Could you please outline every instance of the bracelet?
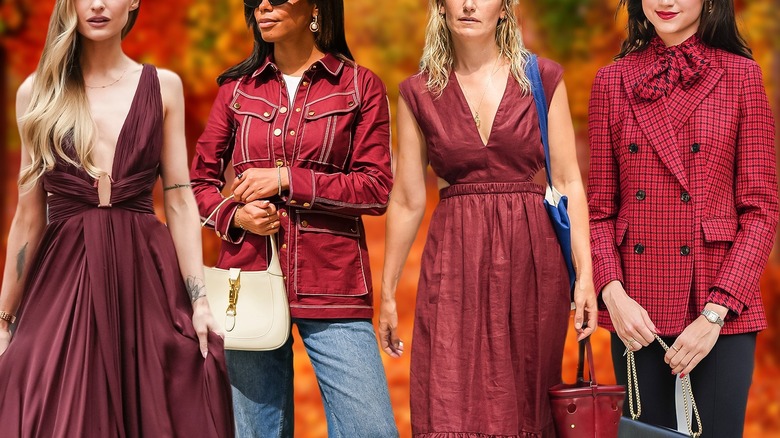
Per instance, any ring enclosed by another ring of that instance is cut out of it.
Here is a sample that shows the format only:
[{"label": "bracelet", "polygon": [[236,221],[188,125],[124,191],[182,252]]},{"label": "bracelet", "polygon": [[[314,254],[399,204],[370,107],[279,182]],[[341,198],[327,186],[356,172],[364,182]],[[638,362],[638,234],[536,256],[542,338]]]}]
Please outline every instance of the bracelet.
[{"label": "bracelet", "polygon": [[239,205],[236,210],[234,214],[234,221],[235,223],[240,229],[245,230],[245,229],[239,218],[238,213],[243,207],[243,205]]},{"label": "bracelet", "polygon": [[282,191],[281,172],[280,167],[277,167],[277,174],[278,190],[277,194],[280,198],[282,195]]},{"label": "bracelet", "polygon": [[10,324],[14,324],[16,320],[15,316],[9,313],[4,311],[0,311],[0,320],[4,320]]}]

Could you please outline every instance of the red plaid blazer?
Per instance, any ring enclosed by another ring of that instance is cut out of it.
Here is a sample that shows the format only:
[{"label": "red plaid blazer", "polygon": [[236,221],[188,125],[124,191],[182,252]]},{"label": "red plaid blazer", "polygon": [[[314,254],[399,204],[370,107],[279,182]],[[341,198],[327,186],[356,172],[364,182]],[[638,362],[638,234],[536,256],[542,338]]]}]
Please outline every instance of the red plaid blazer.
[{"label": "red plaid blazer", "polygon": [[[593,86],[589,108],[589,136],[591,151],[591,167],[588,187],[591,237],[595,285],[598,292],[611,280],[621,281],[627,293],[647,310],[661,335],[676,336],[699,315],[707,301],[730,308],[722,334],[734,334],[766,329],[766,320],[759,290],[759,280],[771,250],[778,219],[778,193],[774,144],[774,122],[764,88],[760,69],[754,61],[707,46],[703,52],[710,61],[701,78],[689,89],[678,86],[667,96],[652,102],[638,99],[631,89],[657,55],[652,49],[635,52],[600,70]],[[599,323],[614,332],[607,312],[600,312]]]}]

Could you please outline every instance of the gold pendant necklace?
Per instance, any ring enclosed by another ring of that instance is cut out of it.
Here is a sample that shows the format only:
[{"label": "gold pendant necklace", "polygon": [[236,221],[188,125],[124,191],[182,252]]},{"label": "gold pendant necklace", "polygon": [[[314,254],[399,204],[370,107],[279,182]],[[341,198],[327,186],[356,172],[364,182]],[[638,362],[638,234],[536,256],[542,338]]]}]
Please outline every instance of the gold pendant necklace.
[{"label": "gold pendant necklace", "polygon": [[[481,127],[481,120],[479,115],[479,111],[483,102],[485,96],[488,89],[492,83],[493,78],[498,69],[497,63],[500,58],[500,54],[494,62],[493,68],[491,73],[488,78],[487,82],[483,90],[481,97],[477,106],[473,111],[473,117],[476,127],[479,128]],[[470,104],[469,99],[466,95],[465,89],[461,87],[468,106]]]}]

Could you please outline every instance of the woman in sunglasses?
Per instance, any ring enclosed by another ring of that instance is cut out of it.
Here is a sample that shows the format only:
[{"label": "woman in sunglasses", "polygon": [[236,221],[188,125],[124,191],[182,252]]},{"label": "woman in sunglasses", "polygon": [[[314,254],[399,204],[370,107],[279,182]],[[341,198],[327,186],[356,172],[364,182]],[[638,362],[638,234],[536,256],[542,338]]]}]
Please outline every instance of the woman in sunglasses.
[{"label": "woman in sunglasses", "polygon": [[[366,241],[361,215],[379,215],[385,212],[391,186],[389,111],[385,87],[376,75],[354,63],[345,39],[342,0],[245,1],[244,14],[255,41],[252,55],[217,78],[220,88],[207,125],[199,141],[190,174],[202,217],[210,215],[222,201],[226,163],[231,161],[236,176],[230,188],[234,199],[219,207],[210,226],[223,239],[218,266],[257,270],[266,270],[271,238],[278,238],[279,255],[288,290],[291,313],[313,365],[324,401],[330,437],[397,437],[386,381],[371,320],[373,299]],[[292,338],[279,349],[265,352],[227,351],[239,437],[293,437],[293,356]]]}]

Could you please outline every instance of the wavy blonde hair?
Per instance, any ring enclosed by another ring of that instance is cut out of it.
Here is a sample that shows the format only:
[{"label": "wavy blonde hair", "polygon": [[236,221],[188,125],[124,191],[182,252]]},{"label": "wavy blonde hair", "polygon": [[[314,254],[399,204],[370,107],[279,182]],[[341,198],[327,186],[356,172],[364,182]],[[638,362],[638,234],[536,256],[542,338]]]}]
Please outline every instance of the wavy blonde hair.
[{"label": "wavy blonde hair", "polygon": [[[445,18],[439,11],[440,7],[444,6],[444,0],[429,0],[429,17],[426,32],[425,44],[420,65],[420,72],[427,75],[427,89],[435,95],[439,96],[449,83],[449,77],[454,61],[454,52],[450,30],[447,27]],[[524,46],[515,10],[520,0],[502,0],[505,18],[498,22],[495,38],[499,51],[499,56],[503,56],[509,61],[510,73],[519,84],[524,93],[530,92],[530,82],[524,72],[525,66],[530,53]]]},{"label": "wavy blonde hair", "polygon": [[[54,168],[57,157],[77,167],[83,167],[92,177],[98,177],[104,172],[95,165],[92,156],[97,130],[90,113],[80,63],[81,44],[78,29],[78,15],[72,0],[57,0],[51,16],[44,48],[33,80],[31,100],[26,112],[19,120],[22,141],[26,145],[31,158],[31,164],[20,171],[19,186],[26,190],[35,185],[44,173]],[[127,23],[122,31],[122,38],[128,33],[134,24],[140,7],[140,0],[137,0],[139,7],[131,11]],[[63,147],[67,139],[71,139],[76,155],[76,160],[67,155]]]}]

